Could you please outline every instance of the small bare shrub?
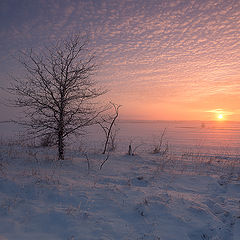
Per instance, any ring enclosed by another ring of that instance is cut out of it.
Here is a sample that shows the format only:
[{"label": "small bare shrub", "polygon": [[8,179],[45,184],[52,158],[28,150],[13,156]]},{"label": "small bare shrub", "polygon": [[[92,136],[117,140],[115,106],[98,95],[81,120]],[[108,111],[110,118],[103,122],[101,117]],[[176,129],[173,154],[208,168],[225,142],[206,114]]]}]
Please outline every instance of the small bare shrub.
[{"label": "small bare shrub", "polygon": [[128,153],[127,154],[131,156],[137,155],[136,154],[136,150],[145,144],[143,143],[141,143],[137,145],[134,147],[133,146],[133,140],[131,140],[128,146]]},{"label": "small bare shrub", "polygon": [[43,137],[40,142],[40,146],[43,147],[50,147],[56,145],[56,140],[53,135],[49,134],[44,136]]},{"label": "small bare shrub", "polygon": [[153,154],[157,154],[161,153],[159,154],[164,155],[168,152],[168,143],[165,139],[166,128],[165,128],[162,133],[159,139],[158,138],[158,142],[155,145],[153,150]]},{"label": "small bare shrub", "polygon": [[0,208],[6,212],[8,214],[13,210],[18,207],[18,205],[23,201],[17,196],[13,196],[15,197],[7,198],[3,199],[0,204]]},{"label": "small bare shrub", "polygon": [[1,151],[0,153],[0,174],[3,175],[4,175],[6,168],[6,163],[4,161],[4,157]]}]

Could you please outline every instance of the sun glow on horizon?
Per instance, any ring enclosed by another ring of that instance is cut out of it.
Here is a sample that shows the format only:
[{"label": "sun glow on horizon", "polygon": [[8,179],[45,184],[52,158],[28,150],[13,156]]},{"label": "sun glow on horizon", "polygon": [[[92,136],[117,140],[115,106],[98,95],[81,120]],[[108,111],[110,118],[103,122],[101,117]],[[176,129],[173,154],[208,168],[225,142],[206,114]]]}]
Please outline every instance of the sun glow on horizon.
[{"label": "sun glow on horizon", "polygon": [[223,114],[219,114],[218,117],[219,120],[223,120]]}]

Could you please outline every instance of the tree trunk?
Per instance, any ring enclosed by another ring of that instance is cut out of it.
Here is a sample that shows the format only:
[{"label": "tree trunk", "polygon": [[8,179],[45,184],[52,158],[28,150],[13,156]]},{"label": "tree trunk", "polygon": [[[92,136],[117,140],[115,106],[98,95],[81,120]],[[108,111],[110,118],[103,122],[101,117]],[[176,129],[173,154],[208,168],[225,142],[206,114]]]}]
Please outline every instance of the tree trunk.
[{"label": "tree trunk", "polygon": [[63,135],[63,131],[60,130],[58,134],[58,160],[64,160],[64,142]]},{"label": "tree trunk", "polygon": [[64,135],[63,137],[64,133],[64,124],[62,111],[60,112],[60,116],[59,120],[60,118],[58,129],[58,160],[64,160]]}]

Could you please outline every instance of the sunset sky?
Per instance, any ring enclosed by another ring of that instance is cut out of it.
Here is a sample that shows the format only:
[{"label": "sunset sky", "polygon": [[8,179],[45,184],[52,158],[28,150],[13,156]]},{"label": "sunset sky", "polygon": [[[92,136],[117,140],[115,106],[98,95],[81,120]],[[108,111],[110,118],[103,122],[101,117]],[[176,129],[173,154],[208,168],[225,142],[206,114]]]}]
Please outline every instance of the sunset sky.
[{"label": "sunset sky", "polygon": [[[121,112],[121,119],[172,120],[240,120],[240,0],[197,0],[193,1],[189,0],[94,0],[76,1],[64,0],[60,1],[40,0],[0,0],[0,79],[2,87],[6,87],[10,80],[9,74],[16,75],[22,70],[14,58],[18,51],[31,48],[38,49],[60,38],[65,38],[72,33],[87,33],[90,39],[91,48],[95,49],[99,69],[95,77],[100,83],[110,90],[105,99],[123,105]],[[0,105],[2,109],[1,120],[11,115],[12,110]],[[218,114],[222,114],[223,118],[218,118]]]}]

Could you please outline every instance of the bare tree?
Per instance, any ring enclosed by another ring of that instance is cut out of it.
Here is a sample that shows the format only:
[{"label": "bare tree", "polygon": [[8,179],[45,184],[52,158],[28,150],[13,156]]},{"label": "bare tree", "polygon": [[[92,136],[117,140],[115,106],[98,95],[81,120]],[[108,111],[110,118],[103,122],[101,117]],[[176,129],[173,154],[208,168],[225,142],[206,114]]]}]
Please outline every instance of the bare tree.
[{"label": "bare tree", "polygon": [[103,150],[102,154],[105,154],[107,150],[108,145],[110,144],[113,151],[115,147],[116,133],[117,129],[113,130],[114,126],[116,127],[116,121],[119,115],[119,108],[122,106],[110,102],[111,105],[114,110],[114,113],[112,114],[106,115],[103,117],[101,117],[101,120],[97,122],[100,125],[104,132],[106,138],[104,146],[104,150]]},{"label": "bare tree", "polygon": [[94,57],[87,48],[87,41],[77,35],[65,40],[61,40],[52,47],[46,49],[40,54],[35,54],[32,50],[28,53],[22,53],[20,60],[26,71],[26,77],[23,79],[14,79],[14,82],[8,90],[16,96],[14,103],[17,107],[23,108],[25,116],[24,120],[16,122],[27,127],[34,136],[50,137],[58,147],[58,159],[64,159],[64,154],[66,138],[73,134],[80,133],[83,127],[93,124],[97,117],[103,109],[96,106],[93,100],[106,92],[97,87],[97,83],[91,77],[96,68],[94,61]]}]

